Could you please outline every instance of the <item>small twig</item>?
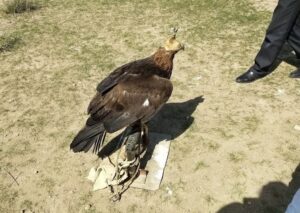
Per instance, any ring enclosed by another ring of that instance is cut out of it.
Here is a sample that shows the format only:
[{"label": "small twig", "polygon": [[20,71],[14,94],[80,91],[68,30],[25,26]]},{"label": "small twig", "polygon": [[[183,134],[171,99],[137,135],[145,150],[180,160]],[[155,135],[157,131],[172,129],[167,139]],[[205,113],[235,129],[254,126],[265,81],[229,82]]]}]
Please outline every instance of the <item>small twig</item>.
[{"label": "small twig", "polygon": [[112,161],[110,158],[110,156],[108,156],[108,158],[109,162],[113,165],[114,168],[116,166]]},{"label": "small twig", "polygon": [[7,172],[17,185],[20,185],[17,180],[17,179],[21,173],[17,176],[17,178],[14,177],[9,171],[5,170]]}]

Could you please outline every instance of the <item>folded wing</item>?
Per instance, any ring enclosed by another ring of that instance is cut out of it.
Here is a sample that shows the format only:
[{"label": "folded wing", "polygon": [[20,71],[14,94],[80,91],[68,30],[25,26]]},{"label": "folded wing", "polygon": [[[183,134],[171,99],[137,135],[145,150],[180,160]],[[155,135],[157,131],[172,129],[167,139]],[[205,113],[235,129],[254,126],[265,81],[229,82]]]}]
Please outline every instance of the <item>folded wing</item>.
[{"label": "folded wing", "polygon": [[88,125],[103,123],[105,130],[109,132],[114,132],[132,124],[137,121],[147,122],[168,100],[172,92],[172,84],[170,80],[153,75],[147,76],[136,74],[129,74],[116,85],[108,92],[104,95],[98,92],[89,105],[88,112],[90,113],[90,117],[87,122]]}]

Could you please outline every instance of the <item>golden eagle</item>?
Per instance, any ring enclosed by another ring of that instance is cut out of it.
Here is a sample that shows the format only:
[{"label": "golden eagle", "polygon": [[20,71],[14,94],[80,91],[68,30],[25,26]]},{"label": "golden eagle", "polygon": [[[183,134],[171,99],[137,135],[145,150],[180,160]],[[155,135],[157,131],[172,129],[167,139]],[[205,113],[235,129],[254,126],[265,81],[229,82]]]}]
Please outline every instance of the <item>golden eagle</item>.
[{"label": "golden eagle", "polygon": [[116,69],[98,85],[96,94],[90,103],[87,110],[90,117],[87,119],[85,127],[80,131],[71,143],[70,148],[75,152],[83,151],[87,153],[93,146],[93,150],[96,154],[98,152],[104,139],[106,132],[111,133],[115,132],[125,127],[143,126],[155,115],[168,100],[171,95],[173,87],[170,79],[173,67],[173,60],[176,53],[184,48],[184,45],[176,40],[176,30],[174,35],[166,41],[164,47],[160,47],[154,54],[149,57],[131,62]]}]

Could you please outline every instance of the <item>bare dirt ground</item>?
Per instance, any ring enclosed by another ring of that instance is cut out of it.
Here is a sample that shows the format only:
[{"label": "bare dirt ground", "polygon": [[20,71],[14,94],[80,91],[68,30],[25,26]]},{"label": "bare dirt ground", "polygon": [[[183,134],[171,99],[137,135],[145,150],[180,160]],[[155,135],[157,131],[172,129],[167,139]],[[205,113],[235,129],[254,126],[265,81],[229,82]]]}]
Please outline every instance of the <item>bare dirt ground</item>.
[{"label": "bare dirt ground", "polygon": [[[15,15],[0,12],[0,35],[5,37],[16,36],[20,39],[14,49],[0,53],[0,113],[0,212],[19,212],[24,209],[36,212],[197,212],[205,213],[247,212],[283,212],[299,180],[297,173],[292,176],[300,161],[299,132],[294,125],[300,125],[300,80],[288,79],[288,73],[296,68],[283,63],[275,72],[263,79],[252,84],[242,85],[234,83],[235,77],[243,72],[250,66],[259,47],[276,1],[225,0],[183,1],[156,0],[152,1],[105,1],[50,0],[42,2],[43,7],[37,11]],[[152,192],[136,189],[129,189],[118,204],[109,202],[109,191],[91,192],[92,186],[85,178],[90,168],[95,165],[97,158],[90,154],[74,154],[69,149],[69,144],[86,119],[85,111],[99,81],[117,66],[132,60],[148,56],[168,37],[169,30],[173,25],[181,27],[177,38],[186,44],[186,51],[177,54],[173,76],[174,92],[168,104],[152,123],[152,131],[170,134],[173,138],[169,157],[160,190]],[[16,184],[8,172],[18,179]],[[0,1],[2,10],[5,5]]]}]

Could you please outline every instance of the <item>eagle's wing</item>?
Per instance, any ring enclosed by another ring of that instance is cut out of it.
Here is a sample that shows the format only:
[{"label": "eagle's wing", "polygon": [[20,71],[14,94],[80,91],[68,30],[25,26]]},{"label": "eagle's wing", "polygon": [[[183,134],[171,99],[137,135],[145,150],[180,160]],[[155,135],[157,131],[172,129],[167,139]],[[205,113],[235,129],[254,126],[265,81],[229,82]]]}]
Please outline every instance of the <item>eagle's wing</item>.
[{"label": "eagle's wing", "polygon": [[106,93],[116,85],[117,85],[120,80],[129,73],[133,71],[134,66],[138,63],[138,61],[134,61],[129,63],[128,63],[116,69],[112,72],[98,84],[97,89],[97,91],[103,95]]},{"label": "eagle's wing", "polygon": [[88,125],[92,125],[100,122],[104,124],[105,129],[109,132],[114,132],[135,122],[141,120],[144,122],[148,121],[161,107],[169,98],[172,92],[173,87],[171,82],[167,79],[159,77],[155,75],[147,76],[135,74],[129,74],[116,85],[107,93],[103,95],[99,92],[92,100],[89,107],[89,111],[91,115],[87,122]]}]

